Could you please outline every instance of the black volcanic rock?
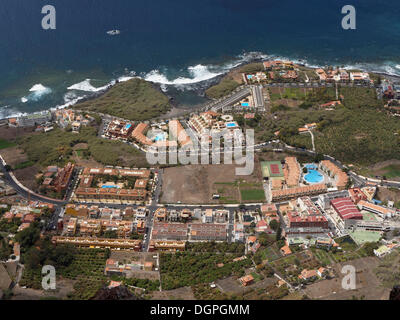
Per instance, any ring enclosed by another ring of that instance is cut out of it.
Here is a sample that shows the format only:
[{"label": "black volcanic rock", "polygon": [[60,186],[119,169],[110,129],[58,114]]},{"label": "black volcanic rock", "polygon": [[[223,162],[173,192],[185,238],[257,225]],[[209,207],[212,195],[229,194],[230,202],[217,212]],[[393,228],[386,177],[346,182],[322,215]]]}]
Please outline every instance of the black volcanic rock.
[{"label": "black volcanic rock", "polygon": [[93,300],[141,300],[141,299],[134,295],[127,287],[123,286],[117,286],[119,287],[109,288],[105,287],[99,290],[96,294],[92,299]]},{"label": "black volcanic rock", "polygon": [[394,286],[390,293],[390,295],[389,300],[395,300],[400,301],[400,286],[398,285],[396,286]]}]

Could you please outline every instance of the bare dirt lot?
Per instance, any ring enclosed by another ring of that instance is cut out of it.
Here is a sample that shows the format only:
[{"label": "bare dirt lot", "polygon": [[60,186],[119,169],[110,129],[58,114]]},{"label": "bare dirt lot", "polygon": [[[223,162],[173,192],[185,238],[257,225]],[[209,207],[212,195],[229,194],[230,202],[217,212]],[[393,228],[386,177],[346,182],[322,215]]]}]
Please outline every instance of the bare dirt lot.
[{"label": "bare dirt lot", "polygon": [[177,289],[159,292],[160,291],[153,292],[152,295],[151,299],[154,300],[196,300],[193,293],[192,289],[189,287],[183,287]]},{"label": "bare dirt lot", "polygon": [[[158,255],[154,253],[141,252],[121,251],[112,250],[110,258],[122,263],[130,263],[134,261],[141,264],[144,264],[144,262],[152,262],[155,268],[157,266],[157,258],[152,258]],[[159,272],[154,270],[153,271],[137,270],[131,270],[129,277],[134,278],[142,279],[159,280],[160,278]]]},{"label": "bare dirt lot", "polygon": [[[389,296],[390,290],[383,287],[381,283],[373,271],[375,267],[379,264],[379,259],[375,257],[368,257],[365,258],[354,260],[350,262],[334,265],[335,272],[338,276],[336,278],[328,280],[323,280],[307,286],[304,290],[309,297],[314,299],[335,300],[346,300],[356,298],[358,299],[363,298],[367,300],[387,300]],[[345,265],[353,265],[356,269],[356,290],[347,290],[342,287],[342,280],[345,275],[341,273],[342,267]]]},{"label": "bare dirt lot", "polygon": [[264,279],[256,282],[246,287],[243,287],[240,283],[237,277],[230,277],[220,280],[219,279],[216,283],[218,287],[222,292],[232,294],[241,294],[253,289],[265,288],[269,286],[274,285],[278,282],[277,278],[273,277]]},{"label": "bare dirt lot", "polygon": [[28,160],[26,155],[25,155],[23,150],[17,147],[10,147],[12,148],[2,149],[0,152],[1,156],[3,157],[7,164],[11,166],[15,166],[15,165]]},{"label": "bare dirt lot", "polygon": [[379,187],[377,194],[377,198],[382,201],[393,201],[396,203],[400,201],[400,191],[393,188],[389,188]]},{"label": "bare dirt lot", "polygon": [[25,289],[18,286],[13,289],[13,295],[12,300],[33,300],[52,299],[54,298],[59,299],[63,299],[67,298],[68,293],[73,292],[73,286],[75,281],[71,280],[64,279],[57,281],[57,289],[54,291],[34,290],[36,289],[25,288]]},{"label": "bare dirt lot", "polygon": [[35,177],[39,171],[39,170],[36,166],[32,166],[23,169],[19,169],[14,171],[14,173],[16,177],[23,185],[32,190],[36,191],[39,187],[39,186],[36,181]]},{"label": "bare dirt lot", "polygon": [[32,127],[15,127],[17,128],[11,127],[0,127],[0,136],[1,138],[9,141],[13,141],[18,138],[20,137],[28,134],[32,134],[34,128]]},{"label": "bare dirt lot", "polygon": [[249,176],[239,176],[235,174],[236,165],[228,165],[224,164],[216,165],[191,165],[178,167],[168,168],[164,170],[162,193],[162,197],[161,201],[164,203],[177,203],[178,201],[189,204],[206,203],[219,203],[220,200],[212,200],[212,194],[223,192],[224,197],[233,202],[240,202],[240,196],[239,187],[234,183],[239,180],[248,183],[261,183],[261,168],[256,160],[253,174]]},{"label": "bare dirt lot", "polygon": [[390,159],[392,160],[388,160],[381,162],[377,163],[373,165],[368,168],[370,171],[370,175],[375,176],[386,176],[387,179],[390,180],[400,181],[400,160],[394,159]]}]

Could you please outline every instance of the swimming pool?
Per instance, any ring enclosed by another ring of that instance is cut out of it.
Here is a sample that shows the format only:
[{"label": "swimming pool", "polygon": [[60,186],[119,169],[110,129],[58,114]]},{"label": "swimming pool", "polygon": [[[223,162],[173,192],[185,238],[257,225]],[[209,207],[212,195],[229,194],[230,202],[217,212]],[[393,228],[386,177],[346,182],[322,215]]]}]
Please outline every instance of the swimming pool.
[{"label": "swimming pool", "polygon": [[249,103],[242,103],[241,105],[244,107],[249,107]]},{"label": "swimming pool", "polygon": [[127,130],[131,127],[131,124],[127,124],[125,127],[126,131]]},{"label": "swimming pool", "polygon": [[307,164],[304,166],[308,169],[317,170],[318,168],[316,164]]},{"label": "swimming pool", "polygon": [[118,186],[112,185],[104,185],[101,187],[105,189],[108,188],[118,188]]},{"label": "swimming pool", "polygon": [[324,179],[323,175],[317,171],[317,166],[313,164],[308,164],[304,166],[308,169],[308,173],[304,176],[304,179],[309,183],[319,183],[323,181]]},{"label": "swimming pool", "polygon": [[160,133],[156,135],[154,139],[154,141],[162,141],[166,140],[166,134],[164,133]]},{"label": "swimming pool", "polygon": [[226,127],[229,128],[235,127],[238,125],[234,122],[228,122],[230,123],[226,123]]}]

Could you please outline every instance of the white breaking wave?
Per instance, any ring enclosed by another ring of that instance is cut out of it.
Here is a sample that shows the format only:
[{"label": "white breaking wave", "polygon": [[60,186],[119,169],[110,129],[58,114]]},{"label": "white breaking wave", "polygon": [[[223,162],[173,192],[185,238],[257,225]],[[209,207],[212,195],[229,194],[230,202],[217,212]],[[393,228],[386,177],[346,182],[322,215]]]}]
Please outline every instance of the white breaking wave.
[{"label": "white breaking wave", "polygon": [[194,66],[190,66],[186,69],[189,76],[180,76],[174,79],[170,79],[164,74],[157,69],[151,71],[142,77],[145,80],[163,85],[162,90],[167,92],[167,86],[174,86],[181,88],[184,86],[192,85],[211,80],[219,76],[227,73],[234,68],[256,59],[267,59],[268,55],[258,52],[248,52],[240,55],[234,60],[221,65],[205,65],[199,64]]},{"label": "white breaking wave", "polygon": [[112,81],[111,83],[101,87],[95,87],[90,83],[91,79],[87,79],[79,83],[72,85],[66,89],[71,90],[75,90],[89,92],[98,92],[107,89],[109,86],[114,84],[115,82],[116,81]]},{"label": "white breaking wave", "polygon": [[60,105],[58,105],[50,109],[52,111],[69,107],[76,104],[77,103],[81,100],[85,98],[87,96],[78,96],[74,93],[73,92],[69,92],[64,95],[64,104]]},{"label": "white breaking wave", "polygon": [[122,76],[118,78],[118,81],[121,82],[125,82],[130,80],[134,78],[133,76]]},{"label": "white breaking wave", "polygon": [[[290,60],[299,64],[314,68],[323,67],[330,65],[344,66],[345,69],[358,69],[370,72],[376,72],[394,76],[400,76],[400,64],[391,61],[387,61],[380,63],[350,63],[336,61],[334,64],[327,62],[325,66],[316,62],[307,61],[307,56],[303,59],[299,59],[277,55],[267,54],[260,52],[246,52],[222,64],[211,64],[207,65],[199,64],[187,67],[181,75],[171,79],[167,74],[155,69],[138,77],[134,71],[129,72],[126,68],[124,74],[115,80],[111,80],[109,84],[101,87],[96,87],[91,84],[90,79],[74,84],[66,89],[84,92],[97,92],[102,91],[114,85],[117,81],[122,82],[130,80],[134,78],[139,78],[159,84],[162,91],[166,93],[171,85],[180,90],[191,90],[208,86],[213,79],[224,74],[241,65],[256,60],[273,60],[277,59],[284,60]],[[25,103],[29,101],[37,101],[44,95],[52,92],[52,90],[40,84],[36,84],[29,90],[30,94],[21,98],[21,102]],[[64,96],[64,104],[56,106],[51,110],[68,107],[87,97],[87,95],[82,93],[79,97],[77,93],[69,91]],[[9,109],[2,107],[0,111],[0,115],[10,114]],[[167,70],[164,66],[158,67],[163,70]],[[13,110],[13,116],[19,111]],[[70,69],[68,73],[73,72]],[[6,110],[9,112],[1,112]]]},{"label": "white breaking wave", "polygon": [[51,89],[47,88],[41,84],[36,84],[28,91],[33,92],[44,92],[49,90]]},{"label": "white breaking wave", "polygon": [[161,74],[159,70],[154,70],[148,73],[144,78],[144,80],[156,83],[168,85],[183,85],[192,84],[209,80],[218,76],[224,72],[211,72],[207,66],[201,65],[200,64],[192,67],[188,67],[188,71],[191,77],[179,77],[173,80],[169,80],[165,75]]},{"label": "white breaking wave", "polygon": [[21,112],[15,109],[10,108],[10,106],[9,105],[5,105],[7,106],[0,107],[0,119],[4,119],[14,117],[18,117],[22,116],[27,114],[25,113]]},{"label": "white breaking wave", "polygon": [[24,103],[28,102],[29,101],[36,101],[40,100],[43,96],[48,94],[52,92],[52,91],[50,88],[46,87],[41,84],[36,84],[29,90],[31,93],[29,95],[21,98],[21,102]]},{"label": "white breaking wave", "polygon": [[378,63],[357,63],[350,65],[345,66],[345,70],[350,70],[355,69],[364,71],[377,73],[381,73],[392,76],[400,76],[400,65],[398,65],[390,61],[386,61],[386,62],[380,64]]}]

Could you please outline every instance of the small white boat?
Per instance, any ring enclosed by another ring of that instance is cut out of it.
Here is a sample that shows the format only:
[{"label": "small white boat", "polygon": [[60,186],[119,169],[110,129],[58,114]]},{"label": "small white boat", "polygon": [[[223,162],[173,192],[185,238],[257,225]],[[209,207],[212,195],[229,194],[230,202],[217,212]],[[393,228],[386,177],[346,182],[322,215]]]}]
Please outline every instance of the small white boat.
[{"label": "small white boat", "polygon": [[121,33],[120,30],[111,30],[106,32],[108,33],[106,34],[111,35],[119,35]]}]

